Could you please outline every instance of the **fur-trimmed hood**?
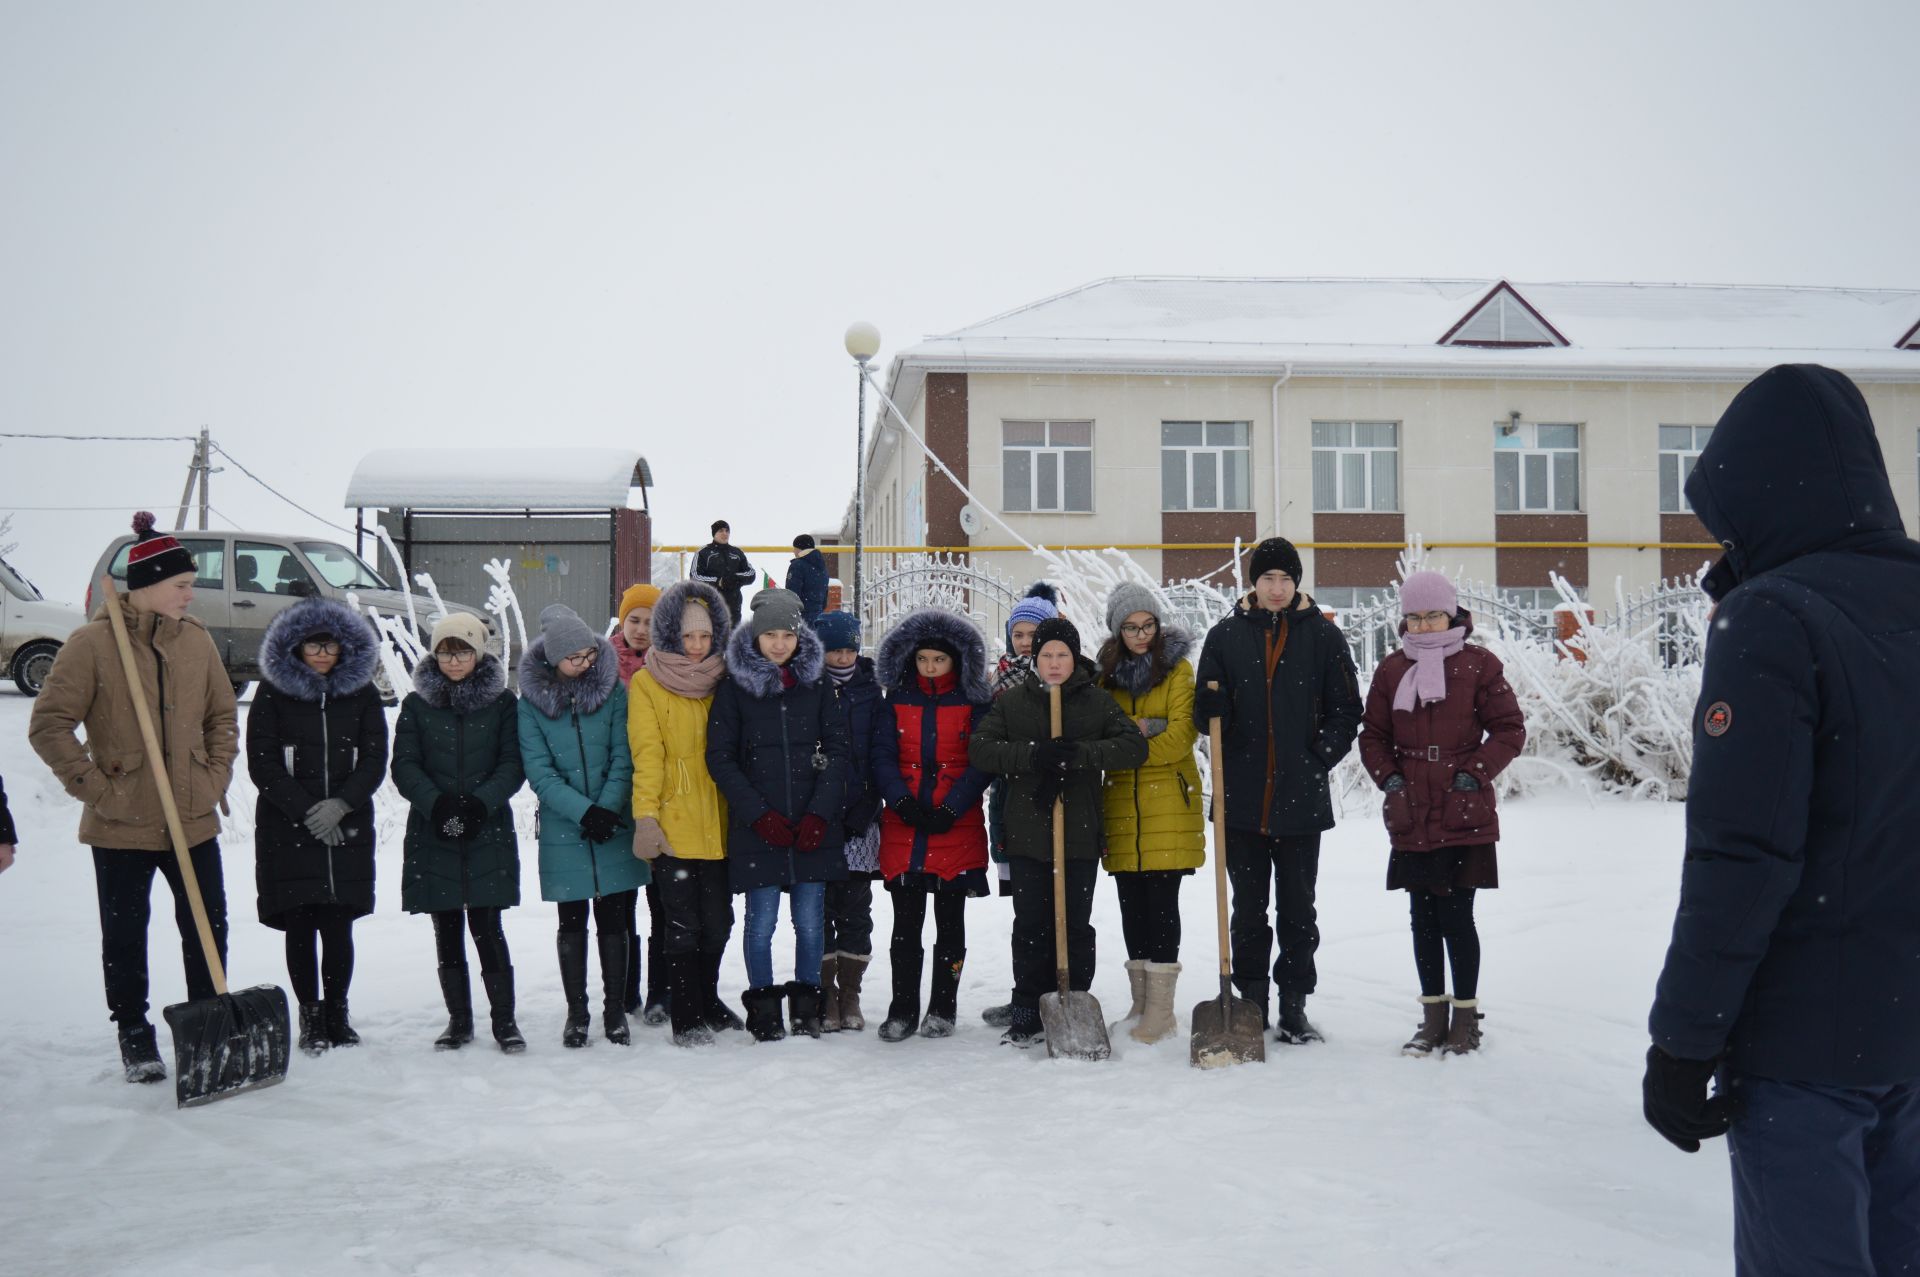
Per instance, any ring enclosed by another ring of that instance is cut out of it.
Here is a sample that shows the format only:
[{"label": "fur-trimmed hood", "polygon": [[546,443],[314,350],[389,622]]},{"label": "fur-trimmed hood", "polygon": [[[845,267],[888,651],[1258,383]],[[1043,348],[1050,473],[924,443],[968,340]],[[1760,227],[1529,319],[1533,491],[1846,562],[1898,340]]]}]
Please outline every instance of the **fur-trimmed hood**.
[{"label": "fur-trimmed hood", "polygon": [[[1112,640],[1124,649],[1110,677],[1111,684],[1136,696],[1144,695],[1153,688],[1151,653],[1137,655],[1125,652],[1123,639],[1116,633]],[[1194,640],[1190,632],[1179,624],[1162,624],[1161,637],[1167,670],[1171,671],[1185,659],[1193,648]]]},{"label": "fur-trimmed hood", "polygon": [[[260,665],[264,679],[281,693],[302,702],[317,702],[325,695],[335,697],[351,695],[371,683],[378,660],[378,638],[370,622],[356,610],[339,601],[322,597],[309,597],[280,613],[270,624],[261,642]],[[341,652],[331,673],[323,677],[306,664],[299,651],[300,644],[311,634],[330,633],[340,642]]]},{"label": "fur-trimmed hood", "polygon": [[992,694],[987,677],[985,642],[978,629],[959,614],[936,608],[921,608],[904,617],[883,639],[875,658],[876,675],[883,689],[900,686],[920,645],[927,639],[938,638],[959,653],[958,686],[966,700],[974,705],[991,702]]},{"label": "fur-trimmed hood", "polygon": [[429,705],[437,709],[452,709],[455,713],[468,714],[491,704],[507,687],[506,673],[498,657],[490,653],[482,653],[474,671],[465,679],[457,682],[448,679],[440,670],[432,653],[427,653],[413,671],[414,691]]},{"label": "fur-trimmed hood", "polygon": [[[770,699],[784,690],[779,668],[758,651],[755,639],[750,629],[743,627],[734,632],[726,647],[726,661],[729,678],[746,694],[756,700]],[[802,622],[795,631],[798,643],[789,665],[801,685],[809,685],[819,681],[824,671],[824,647],[812,627]]]},{"label": "fur-trimmed hood", "polygon": [[519,661],[517,679],[520,695],[548,718],[559,719],[575,706],[583,715],[595,712],[609,699],[619,682],[618,658],[609,640],[603,636],[597,643],[598,657],[585,673],[574,679],[564,678],[545,657],[545,640],[543,636],[533,640]]},{"label": "fur-trimmed hood", "polygon": [[690,599],[698,598],[705,604],[712,620],[714,636],[713,652],[726,654],[733,628],[731,616],[724,599],[714,587],[698,581],[681,581],[667,587],[653,606],[650,627],[652,645],[665,651],[684,656],[681,621]]}]

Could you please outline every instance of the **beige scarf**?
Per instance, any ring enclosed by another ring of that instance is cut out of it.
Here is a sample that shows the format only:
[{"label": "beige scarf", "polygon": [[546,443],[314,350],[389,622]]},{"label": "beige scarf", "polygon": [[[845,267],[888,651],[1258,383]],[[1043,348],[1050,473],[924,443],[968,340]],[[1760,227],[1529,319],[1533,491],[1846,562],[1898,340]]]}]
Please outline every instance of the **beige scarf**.
[{"label": "beige scarf", "polygon": [[656,646],[649,651],[645,668],[663,688],[673,694],[691,699],[700,699],[709,696],[725,673],[724,659],[716,650],[697,660]]}]

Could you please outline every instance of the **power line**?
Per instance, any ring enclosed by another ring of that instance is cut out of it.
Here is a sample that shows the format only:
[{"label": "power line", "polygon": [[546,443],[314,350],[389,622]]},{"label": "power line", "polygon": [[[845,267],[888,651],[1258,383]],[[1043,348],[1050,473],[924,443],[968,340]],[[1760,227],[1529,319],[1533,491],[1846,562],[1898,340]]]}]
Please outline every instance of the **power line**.
[{"label": "power line", "polygon": [[279,491],[255,474],[223,447],[216,442],[211,442],[211,448],[233,464],[239,471],[282,501],[319,522],[344,533],[354,531],[325,518],[308,509]]},{"label": "power line", "polygon": [[41,440],[88,441],[186,442],[191,443],[198,442],[194,436],[138,435],[86,435],[8,432],[0,432],[0,438],[11,438]]}]

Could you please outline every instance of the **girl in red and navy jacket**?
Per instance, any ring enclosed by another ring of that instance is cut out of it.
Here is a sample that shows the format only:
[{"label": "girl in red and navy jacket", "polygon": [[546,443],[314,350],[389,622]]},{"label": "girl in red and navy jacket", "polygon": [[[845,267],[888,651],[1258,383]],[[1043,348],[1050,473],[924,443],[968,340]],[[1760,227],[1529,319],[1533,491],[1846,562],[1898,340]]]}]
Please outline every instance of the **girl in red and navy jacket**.
[{"label": "girl in red and navy jacket", "polygon": [[[894,927],[891,945],[892,1003],[878,1035],[885,1041],[898,1042],[918,1032],[925,1037],[949,1037],[956,1019],[958,986],[966,954],[964,908],[967,897],[988,895],[987,840],[982,799],[989,777],[968,763],[969,738],[991,705],[983,638],[971,623],[955,613],[929,608],[910,613],[882,642],[875,665],[887,699],[880,705],[873,735],[873,776],[886,807],[881,823],[880,868],[893,902]],[[933,900],[936,928],[932,985],[924,1025],[920,1020],[922,937],[928,898]]]}]

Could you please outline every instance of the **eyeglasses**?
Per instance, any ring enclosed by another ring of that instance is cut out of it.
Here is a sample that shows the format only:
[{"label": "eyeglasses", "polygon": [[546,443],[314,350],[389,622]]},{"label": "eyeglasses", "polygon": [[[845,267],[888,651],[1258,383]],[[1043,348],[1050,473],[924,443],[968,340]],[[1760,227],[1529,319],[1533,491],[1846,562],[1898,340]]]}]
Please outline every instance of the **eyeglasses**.
[{"label": "eyeglasses", "polygon": [[597,649],[589,649],[569,654],[561,658],[562,664],[583,665],[591,665],[597,657]]},{"label": "eyeglasses", "polygon": [[437,650],[434,654],[436,660],[443,664],[459,665],[469,663],[476,659],[477,654],[470,648],[458,650]]},{"label": "eyeglasses", "polygon": [[1157,632],[1158,626],[1154,620],[1143,624],[1123,623],[1120,628],[1122,635],[1129,637],[1142,637],[1151,635]]},{"label": "eyeglasses", "polygon": [[301,642],[301,650],[304,655],[311,656],[325,655],[336,656],[342,652],[342,645],[337,641],[329,641],[310,640]]},{"label": "eyeglasses", "polygon": [[1451,621],[1452,614],[1442,611],[1431,611],[1417,614],[1408,614],[1404,617],[1408,624],[1434,624]]}]

